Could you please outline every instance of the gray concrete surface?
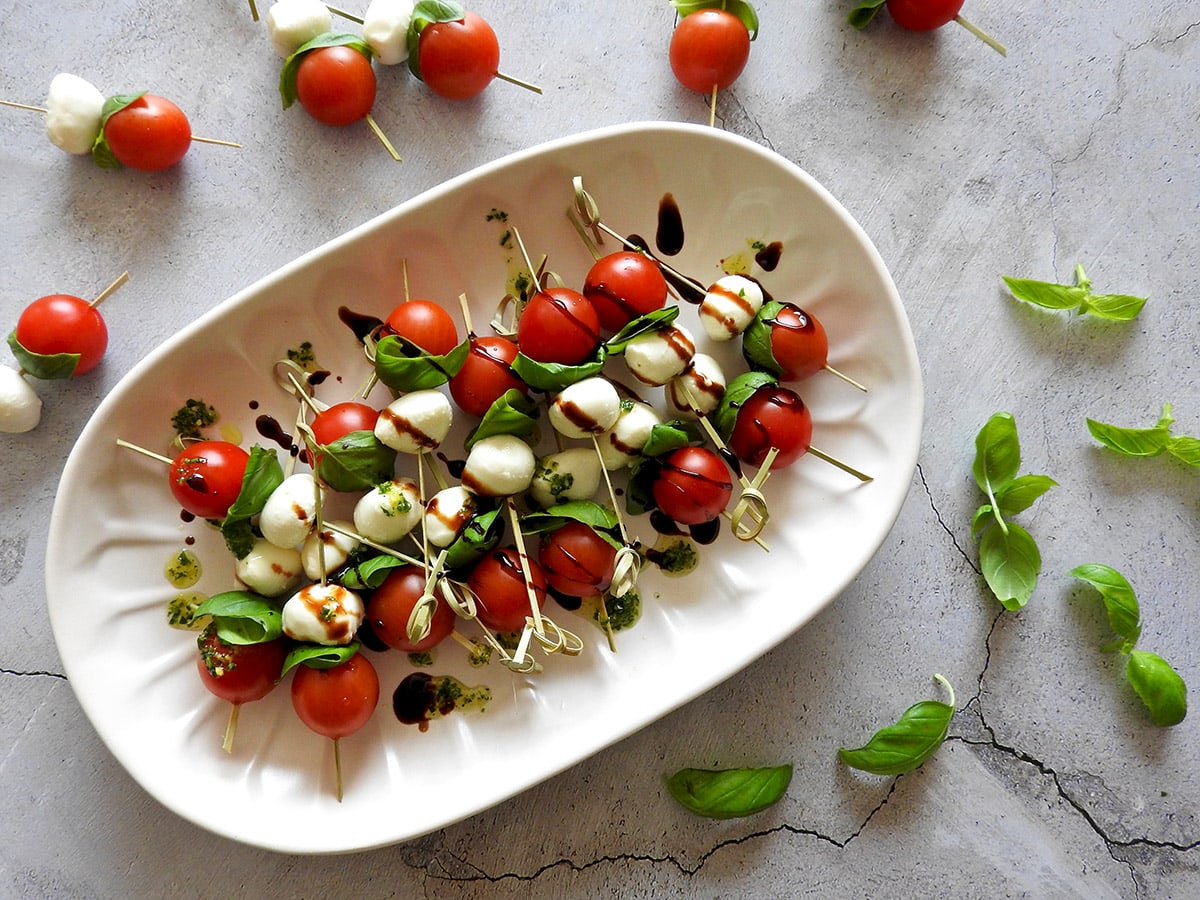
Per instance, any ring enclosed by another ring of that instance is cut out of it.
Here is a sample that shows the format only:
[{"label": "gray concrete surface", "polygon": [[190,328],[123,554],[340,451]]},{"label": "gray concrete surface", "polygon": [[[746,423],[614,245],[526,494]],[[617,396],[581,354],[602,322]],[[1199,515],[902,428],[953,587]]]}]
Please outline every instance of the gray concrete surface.
[{"label": "gray concrete surface", "polygon": [[[540,98],[499,82],[472,103],[441,102],[400,71],[386,79],[375,115],[406,158],[393,165],[364,127],[332,132],[277,104],[277,61],[243,3],[1,3],[6,43],[0,98],[39,104],[55,71],[72,71],[111,91],[145,87],[185,105],[197,133],[242,142],[242,151],[195,146],[181,166],[159,175],[102,171],[48,146],[36,115],[0,108],[0,318],[6,333],[27,301],[54,291],[87,294],[127,268],[136,278],[106,310],[113,341],[105,364],[86,379],[39,387],[47,407],[39,430],[0,437],[0,797],[0,897],[321,896],[406,897],[1200,897],[1200,745],[1195,714],[1171,730],[1153,727],[1102,645],[1109,634],[1100,604],[1065,573],[1083,561],[1105,561],[1127,574],[1142,602],[1145,644],[1169,659],[1194,688],[1200,684],[1200,473],[1166,459],[1121,460],[1091,443],[1083,418],[1150,425],[1164,401],[1174,402],[1178,433],[1200,435],[1200,328],[1199,5],[1193,2],[1016,4],[970,0],[963,12],[1009,45],[1005,59],[952,25],[931,35],[901,31],[884,15],[862,34],[845,24],[846,2],[759,0],[762,32],[743,77],[718,100],[717,125],[764,144],[807,169],[844,203],[876,243],[904,297],[926,378],[927,421],[918,470],[896,527],[873,563],[818,619],[746,670],[675,714],[502,806],[408,844],[345,857],[293,858],[231,843],[180,820],[139,789],[98,740],[64,679],[45,611],[43,575],[48,516],[63,463],[95,404],[138,359],[205,310],[309,249],[457,173],[547,138],[642,118],[704,122],[706,102],[675,85],[665,60],[673,13],[666,3],[478,0],[503,42],[502,68],[545,87]],[[1060,485],[1022,517],[1043,548],[1042,582],[1022,613],[1005,613],[985,592],[968,526],[978,496],[970,475],[975,431],[1001,408],[1017,417],[1028,471],[1050,473]],[[896,778],[861,776],[839,765],[835,752],[931,693],[934,670],[959,688],[949,741],[919,771]],[[662,773],[683,766],[721,767],[792,760],[797,774],[783,802],[753,818],[711,823],[678,809],[662,789]],[[1114,326],[1018,306],[1002,291],[1001,273],[1067,281],[1076,262],[1084,262],[1098,290],[1151,296],[1137,322]]]}]

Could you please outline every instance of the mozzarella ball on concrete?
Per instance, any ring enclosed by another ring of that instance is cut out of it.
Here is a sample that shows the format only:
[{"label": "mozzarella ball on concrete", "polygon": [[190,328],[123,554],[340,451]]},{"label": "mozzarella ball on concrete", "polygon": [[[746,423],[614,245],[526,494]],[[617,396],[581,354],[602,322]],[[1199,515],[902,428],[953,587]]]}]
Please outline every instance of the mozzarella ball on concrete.
[{"label": "mozzarella ball on concrete", "polygon": [[450,546],[457,538],[477,509],[477,502],[473,494],[463,486],[452,486],[437,492],[426,505],[424,516],[424,531],[428,542],[436,547],[443,548]]},{"label": "mozzarella ball on concrete", "polygon": [[697,353],[685,371],[668,383],[665,389],[668,406],[674,414],[694,417],[698,414],[706,415],[715,410],[724,395],[727,382],[723,371],[717,361],[709,354]]},{"label": "mozzarella ball on concrete", "polygon": [[606,379],[597,376],[584,379],[566,387],[554,400],[549,409],[549,419],[556,431],[568,438],[586,438],[603,432],[613,425],[620,413],[620,398],[615,387]]},{"label": "mozzarella ball on concrete", "polygon": [[[345,564],[350,554],[360,546],[360,542],[355,538],[334,529],[323,527],[309,534],[304,540],[300,550],[302,564],[306,575],[313,580],[321,580],[323,576],[338,569]],[[354,531],[352,522],[332,522],[345,531]]]},{"label": "mozzarella ball on concrete", "polygon": [[412,479],[400,478],[377,485],[363,495],[357,503],[353,512],[354,530],[367,539],[382,544],[393,544],[405,537],[421,520],[424,510],[418,486]]},{"label": "mozzarella ball on concrete", "polygon": [[289,637],[298,641],[329,645],[347,645],[353,640],[364,618],[364,604],[357,594],[339,585],[328,583],[309,585],[290,597],[282,608],[282,630]]},{"label": "mozzarella ball on concrete", "polygon": [[533,477],[536,461],[532,449],[525,441],[513,435],[501,434],[481,439],[473,445],[467,457],[461,479],[463,485],[477,495],[495,497],[509,496],[522,493],[528,488]]},{"label": "mozzarella ball on concrete", "polygon": [[45,126],[47,136],[51,143],[68,153],[77,154],[89,154],[102,128],[102,114],[105,98],[99,90],[85,80],[69,73],[60,73],[52,79],[48,93]]},{"label": "mozzarella ball on concrete", "polygon": [[384,65],[395,65],[407,60],[409,53],[407,38],[415,3],[410,0],[371,0],[363,17],[362,35],[377,59]]},{"label": "mozzarella ball on concrete", "polygon": [[26,379],[15,369],[9,366],[0,366],[0,433],[21,433],[30,431],[39,424],[42,405],[41,400]]},{"label": "mozzarella ball on concrete", "polygon": [[626,347],[623,354],[629,370],[642,382],[654,386],[666,384],[669,380],[682,372],[695,354],[695,344],[692,335],[684,327],[672,324],[662,329],[643,334],[633,339]]},{"label": "mozzarella ball on concrete", "polygon": [[314,37],[332,30],[332,14],[326,5],[318,0],[280,0],[272,5],[266,17],[266,26],[273,47],[278,56],[285,59]]},{"label": "mozzarella ball on concrete", "polygon": [[437,448],[445,438],[451,427],[453,414],[450,399],[440,391],[430,389],[410,392],[398,398],[381,411],[374,429],[375,436],[385,445],[399,452],[416,454]]},{"label": "mozzarella ball on concrete", "polygon": [[259,527],[265,539],[278,547],[293,548],[303,541],[315,524],[318,505],[318,490],[324,498],[324,489],[318,487],[312,475],[307,473],[297,473],[288,477],[270,495],[259,517]]},{"label": "mozzarella ball on concrete", "polygon": [[713,341],[727,341],[739,335],[748,327],[763,304],[762,288],[753,280],[741,275],[728,275],[721,278],[710,287],[700,306],[699,317],[706,333]]},{"label": "mozzarella ball on concrete", "polygon": [[601,462],[593,448],[574,447],[545,456],[538,460],[530,487],[530,493],[536,503],[545,509],[560,503],[593,498],[599,488],[602,475]]},{"label": "mozzarella ball on concrete", "polygon": [[634,401],[623,403],[620,415],[614,425],[598,437],[598,445],[605,468],[611,471],[627,466],[640,455],[653,427],[661,423],[661,417],[648,403]]},{"label": "mozzarella ball on concrete", "polygon": [[294,591],[305,578],[300,552],[296,549],[278,547],[264,539],[256,539],[248,555],[236,561],[235,574],[239,582],[252,591],[266,597],[275,598]]}]

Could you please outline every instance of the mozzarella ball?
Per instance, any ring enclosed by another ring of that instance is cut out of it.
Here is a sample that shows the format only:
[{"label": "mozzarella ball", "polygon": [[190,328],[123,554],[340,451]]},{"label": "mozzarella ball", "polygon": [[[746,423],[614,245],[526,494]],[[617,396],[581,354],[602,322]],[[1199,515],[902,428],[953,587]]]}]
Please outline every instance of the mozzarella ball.
[{"label": "mozzarella ball", "polygon": [[423,519],[425,536],[429,543],[440,548],[449,547],[457,538],[477,509],[477,502],[472,492],[461,486],[453,486],[444,489],[435,494],[426,505]]},{"label": "mozzarella ball", "polygon": [[266,24],[271,43],[278,56],[285,59],[314,37],[332,30],[332,14],[326,5],[318,0],[280,0],[272,5],[266,17]]},{"label": "mozzarella ball", "polygon": [[17,370],[7,365],[0,367],[0,433],[21,433],[30,431],[39,424],[42,405],[41,401],[31,385]]},{"label": "mozzarella ball", "polygon": [[604,467],[611,471],[628,466],[639,456],[654,426],[661,423],[661,417],[649,404],[642,402],[625,402],[622,406],[620,415],[612,427],[599,436],[598,443],[600,454]]},{"label": "mozzarella ball", "polygon": [[545,456],[538,460],[533,479],[530,486],[530,494],[541,507],[548,508],[560,503],[593,498],[599,488],[602,472],[600,459],[592,448],[574,447]]},{"label": "mozzarella ball", "polygon": [[384,65],[395,65],[407,60],[409,54],[407,36],[415,3],[410,0],[371,0],[363,17],[362,35],[377,59]]},{"label": "mozzarella ball", "polygon": [[382,410],[374,428],[375,436],[388,447],[403,453],[416,454],[438,447],[445,438],[451,426],[453,414],[449,398],[440,391],[430,389],[411,392],[398,398]]},{"label": "mozzarella ball", "polygon": [[60,73],[53,78],[49,89],[45,124],[47,136],[51,143],[68,153],[77,154],[89,154],[102,128],[102,114],[105,98],[99,90],[87,81],[69,73]]},{"label": "mozzarella ball", "polygon": [[[360,546],[360,542],[355,538],[343,533],[329,528],[321,528],[310,533],[304,540],[300,550],[302,564],[306,575],[313,580],[321,580],[327,573],[332,572],[344,565],[352,552]],[[353,531],[352,522],[332,522],[347,531]]]},{"label": "mozzarella ball", "polygon": [[464,486],[478,495],[496,497],[513,495],[523,493],[529,487],[532,480],[536,462],[532,449],[525,441],[513,435],[501,434],[481,439],[473,445],[467,457],[461,479]]},{"label": "mozzarella ball", "polygon": [[549,409],[549,419],[556,431],[569,438],[586,438],[603,432],[613,425],[620,413],[620,398],[615,387],[607,379],[597,376],[584,379],[566,387],[554,400]]},{"label": "mozzarella ball", "polygon": [[259,528],[265,539],[278,547],[291,548],[301,544],[315,524],[318,505],[318,490],[324,496],[324,489],[318,487],[312,475],[307,473],[297,473],[288,477],[272,493],[264,506],[259,518]]},{"label": "mozzarella ball", "polygon": [[364,617],[364,604],[358,595],[342,586],[329,583],[325,584],[313,584],[303,588],[287,600],[282,609],[282,630],[289,637],[298,641],[329,645],[347,645],[353,640]]},{"label": "mozzarella ball", "polygon": [[281,548],[263,539],[257,539],[246,556],[236,561],[235,576],[246,588],[265,597],[274,598],[294,591],[305,577],[299,551],[294,548]]},{"label": "mozzarella ball", "polygon": [[401,478],[379,484],[363,495],[357,503],[353,511],[354,530],[367,539],[382,544],[393,544],[405,537],[421,520],[424,509],[417,484],[409,478]]},{"label": "mozzarella ball", "polygon": [[669,407],[675,414],[694,417],[698,414],[707,415],[715,410],[724,395],[726,384],[726,378],[718,362],[708,354],[697,353],[685,371],[668,383],[665,392]]},{"label": "mozzarella ball", "polygon": [[739,335],[748,327],[763,304],[762,288],[753,280],[741,275],[728,275],[721,278],[710,287],[700,306],[699,317],[706,333],[713,341],[727,341]]},{"label": "mozzarella ball", "polygon": [[670,325],[665,328],[638,336],[627,345],[623,353],[626,364],[634,376],[644,383],[655,386],[666,384],[670,379],[683,372],[695,353],[695,344],[691,334],[682,326]]}]

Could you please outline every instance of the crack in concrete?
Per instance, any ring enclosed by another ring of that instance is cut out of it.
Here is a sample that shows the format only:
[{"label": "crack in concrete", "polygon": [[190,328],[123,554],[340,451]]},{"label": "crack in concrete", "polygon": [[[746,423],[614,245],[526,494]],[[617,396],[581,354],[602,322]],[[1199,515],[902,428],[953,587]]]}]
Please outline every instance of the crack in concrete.
[{"label": "crack in concrete", "polygon": [[922,466],[918,463],[916,467],[916,471],[925,492],[930,507],[938,524],[950,539],[956,550],[977,575],[982,575],[981,571],[970,555],[960,545],[954,532],[948,527],[936,506],[932,492],[925,477]]},{"label": "crack in concrete", "polygon": [[67,680],[65,674],[56,672],[42,670],[24,671],[5,668],[0,667],[0,675],[9,675],[19,677],[47,677]]}]

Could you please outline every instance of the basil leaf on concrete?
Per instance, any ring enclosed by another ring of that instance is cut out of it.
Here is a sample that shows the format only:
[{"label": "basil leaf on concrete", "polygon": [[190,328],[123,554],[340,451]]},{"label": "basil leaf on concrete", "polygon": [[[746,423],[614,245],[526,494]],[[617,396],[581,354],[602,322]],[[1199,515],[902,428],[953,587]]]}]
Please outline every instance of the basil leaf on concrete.
[{"label": "basil leaf on concrete", "polygon": [[790,783],[793,771],[792,764],[771,767],[712,770],[685,768],[668,777],[666,783],[671,795],[683,806],[700,816],[723,819],[747,816],[767,808],[775,803],[782,797]]},{"label": "basil leaf on concrete", "polygon": [[1041,564],[1040,552],[1032,536],[1019,525],[1009,522],[1006,529],[994,528],[985,531],[980,541],[980,562],[984,577],[990,589],[1003,606],[1010,610],[1018,610],[1028,602],[1036,586]]},{"label": "basil leaf on concrete", "polygon": [[898,775],[914,770],[929,758],[945,740],[954,711],[954,690],[943,676],[935,674],[934,678],[945,686],[950,696],[949,703],[930,700],[921,701],[909,707],[895,724],[882,728],[874,734],[867,744],[855,749],[840,748],[838,752],[841,760],[851,767],[877,775]]},{"label": "basil leaf on concrete", "polygon": [[1161,656],[1146,651],[1132,650],[1129,655],[1126,666],[1126,677],[1149,711],[1155,724],[1161,727],[1173,726],[1183,721],[1187,712],[1186,685],[1182,678]]},{"label": "basil leaf on concrete", "polygon": [[1120,573],[1108,566],[1097,564],[1083,564],[1072,569],[1069,574],[1090,584],[1099,592],[1104,603],[1111,628],[1125,643],[1125,652],[1129,652],[1140,636],[1141,628],[1139,603],[1129,583]]}]

